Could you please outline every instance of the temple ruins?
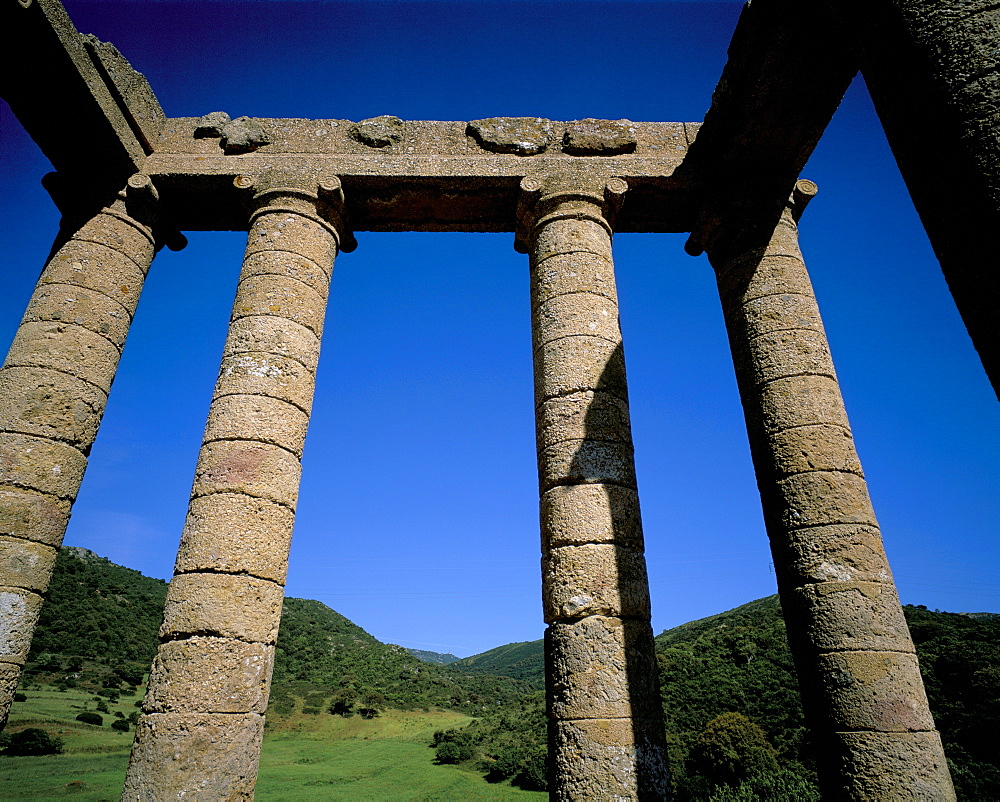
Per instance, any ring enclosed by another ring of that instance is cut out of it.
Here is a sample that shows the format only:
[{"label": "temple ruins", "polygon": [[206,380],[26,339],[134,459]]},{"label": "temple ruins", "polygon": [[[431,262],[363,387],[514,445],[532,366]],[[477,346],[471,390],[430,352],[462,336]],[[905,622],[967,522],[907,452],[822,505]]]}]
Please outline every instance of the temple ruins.
[{"label": "temple ruins", "polygon": [[[469,121],[233,119],[222,113],[167,119],[148,84],[111,45],[78,33],[58,0],[5,0],[0,19],[23,55],[6,54],[0,93],[55,167],[44,183],[64,217],[52,251],[0,373],[0,708],[6,717],[142,286],[157,249],[184,247],[183,231],[243,230],[249,237],[233,311],[124,793],[125,799],[246,799],[253,795],[323,317],[335,256],[355,247],[355,231],[510,232],[530,267],[550,746],[554,757],[552,796],[558,799],[663,799],[669,792],[611,243],[614,232],[690,232],[689,253],[707,253],[717,278],[790,640],[818,752],[825,799],[945,799],[955,795],[882,545],[797,235],[799,220],[816,187],[799,173],[854,75],[861,70],[964,320],[995,387],[1000,376],[994,311],[999,305],[992,241],[1000,218],[998,11],[984,0],[754,0],[743,12],[718,89],[703,123],[498,118]],[[934,125],[934,161],[926,156],[927,125]],[[73,138],[61,132],[67,114],[76,121]]]}]

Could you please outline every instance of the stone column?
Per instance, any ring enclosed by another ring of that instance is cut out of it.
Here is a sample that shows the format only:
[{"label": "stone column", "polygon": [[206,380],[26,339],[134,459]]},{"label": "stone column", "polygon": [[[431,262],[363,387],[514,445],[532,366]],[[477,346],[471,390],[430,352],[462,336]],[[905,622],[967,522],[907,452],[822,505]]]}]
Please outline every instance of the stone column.
[{"label": "stone column", "polygon": [[236,185],[255,190],[246,252],[221,367],[195,476],[189,510],[166,603],[159,650],[154,661],[127,774],[123,799],[249,799],[253,796],[299,484],[301,455],[311,406],[324,314],[334,258],[344,238],[340,181],[335,177],[313,177],[273,172],[255,182],[239,177]]},{"label": "stone column", "polygon": [[519,217],[519,248],[530,254],[537,443],[541,502],[543,604],[546,623],[546,676],[553,799],[663,799],[669,795],[663,721],[650,618],[650,606],[633,457],[626,384],[611,247],[612,229],[609,221],[627,188],[625,180],[567,173],[523,180]]},{"label": "stone column", "polygon": [[137,173],[115,201],[82,224],[66,238],[64,231],[41,276],[0,373],[0,729],[4,723],[27,655],[45,592],[102,415],[143,283],[157,247],[152,228],[156,193],[148,177]]},{"label": "stone column", "polygon": [[844,407],[815,298],[797,242],[796,218],[817,187],[801,180],[774,231],[731,238],[718,226],[704,244],[717,276],[790,643],[797,668],[807,717],[816,740],[824,798],[868,800],[897,799],[955,799],[949,772],[928,706],[913,646],[893,582]]}]

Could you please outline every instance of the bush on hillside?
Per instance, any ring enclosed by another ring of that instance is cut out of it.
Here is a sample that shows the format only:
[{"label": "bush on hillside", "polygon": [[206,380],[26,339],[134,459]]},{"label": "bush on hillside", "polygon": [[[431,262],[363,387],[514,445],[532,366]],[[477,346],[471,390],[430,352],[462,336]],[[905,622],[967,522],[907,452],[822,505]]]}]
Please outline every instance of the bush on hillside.
[{"label": "bush on hillside", "polygon": [[100,714],[90,711],[84,711],[76,716],[76,720],[85,723],[97,726],[103,726],[103,718]]},{"label": "bush on hillside", "polygon": [[21,731],[10,734],[6,739],[6,747],[3,753],[9,756],[25,756],[62,754],[64,743],[61,739],[53,737],[43,730],[38,728],[27,728]]}]

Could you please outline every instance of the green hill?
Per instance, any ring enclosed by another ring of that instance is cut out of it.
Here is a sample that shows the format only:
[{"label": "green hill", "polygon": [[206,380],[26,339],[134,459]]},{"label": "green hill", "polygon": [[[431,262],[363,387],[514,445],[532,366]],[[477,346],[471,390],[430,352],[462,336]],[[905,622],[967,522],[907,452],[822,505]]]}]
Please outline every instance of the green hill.
[{"label": "green hill", "polygon": [[492,674],[512,677],[532,683],[538,689],[544,689],[544,646],[542,640],[523,642],[504,645],[473,656],[459,660],[452,664],[453,668],[467,674]]},{"label": "green hill", "polygon": [[406,649],[410,654],[424,662],[445,665],[451,664],[457,662],[460,658],[453,654],[449,653],[439,653],[431,651],[408,648]]}]

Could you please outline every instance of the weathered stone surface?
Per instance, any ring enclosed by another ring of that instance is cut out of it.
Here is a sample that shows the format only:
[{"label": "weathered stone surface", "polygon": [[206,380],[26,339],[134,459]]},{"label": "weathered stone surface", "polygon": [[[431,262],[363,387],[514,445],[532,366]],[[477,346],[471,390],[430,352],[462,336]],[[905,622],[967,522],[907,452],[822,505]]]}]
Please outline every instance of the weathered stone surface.
[{"label": "weathered stone surface", "polygon": [[782,523],[787,529],[834,524],[858,524],[877,525],[864,479],[856,474],[832,471],[815,471],[786,477],[778,483],[777,489],[782,501]]},{"label": "weathered stone surface", "polygon": [[541,495],[542,539],[551,548],[589,543],[616,543],[627,548],[642,549],[642,534],[638,495],[634,489],[608,484],[556,486]]},{"label": "weathered stone surface", "polygon": [[217,138],[223,136],[223,131],[226,125],[231,122],[231,118],[229,114],[223,111],[215,111],[207,114],[198,119],[194,132],[195,138]]},{"label": "weathered stone surface", "polygon": [[589,252],[556,253],[532,266],[532,306],[537,306],[557,296],[572,293],[586,292],[605,297],[617,304],[613,267],[604,256]]},{"label": "weathered stone surface", "polygon": [[104,337],[75,324],[51,322],[31,322],[22,324],[8,354],[5,366],[51,368],[88,381],[107,394],[110,389],[120,357],[119,349]]},{"label": "weathered stone surface", "polygon": [[206,573],[176,574],[171,581],[164,612],[164,621],[159,633],[162,638],[176,639],[198,635],[204,635],[270,644],[276,640],[284,589],[278,583],[247,576]]},{"label": "weathered stone surface", "polygon": [[302,325],[320,337],[324,320],[326,302],[324,297],[302,282],[278,276],[249,276],[241,281],[233,309],[234,319],[250,316],[272,315]]},{"label": "weathered stone surface", "polygon": [[264,713],[267,705],[268,689],[273,666],[274,646],[257,643],[250,643],[224,638],[196,636],[187,639],[167,642],[160,647],[151,669],[150,691],[143,700],[143,712],[210,713]]},{"label": "weathered stone surface", "polygon": [[586,118],[567,125],[563,140],[563,151],[575,155],[613,155],[633,152],[637,145],[635,125],[628,120],[604,120],[592,118]]},{"label": "weathered stone surface", "polygon": [[182,798],[210,802],[218,800],[252,800],[264,722],[261,714],[150,713],[142,716],[137,724],[134,744],[122,798],[136,802]]},{"label": "weathered stone surface", "polygon": [[390,115],[383,115],[359,121],[351,129],[351,136],[360,142],[370,147],[381,148],[400,141],[403,136],[403,121],[398,117]]},{"label": "weathered stone surface", "polygon": [[848,582],[852,581],[885,582],[891,579],[878,528],[868,525],[846,524],[811,527],[791,531],[784,540],[773,545],[775,561],[796,585],[835,581]]},{"label": "weathered stone surface", "polygon": [[78,286],[59,284],[42,284],[32,297],[24,317],[25,322],[64,322],[79,325],[105,337],[120,348],[126,338],[131,320],[131,313],[126,307],[104,294]]},{"label": "weathered stone surface", "polygon": [[314,374],[300,362],[293,359],[268,353],[250,352],[224,358],[221,365],[219,378],[216,387],[216,393],[220,395],[243,394],[258,394],[285,401],[306,412],[311,409],[314,386]]},{"label": "weathered stone surface", "polygon": [[320,342],[316,334],[303,326],[271,315],[263,315],[246,318],[241,318],[231,323],[224,350],[224,358],[242,354],[259,354],[294,359],[304,366],[310,374],[314,375],[319,355]]},{"label": "weathered stone surface", "polygon": [[308,417],[301,409],[286,402],[261,395],[244,395],[219,396],[213,400],[204,437],[204,441],[248,438],[282,447],[300,458],[308,424]]},{"label": "weathered stone surface", "polygon": [[751,356],[753,373],[757,383],[761,384],[787,377],[796,377],[805,374],[835,378],[835,373],[825,334],[811,329],[793,329],[763,334],[751,342],[748,350]]},{"label": "weathered stone surface", "polygon": [[899,732],[934,730],[934,723],[929,711],[926,695],[922,684],[916,655],[896,652],[842,652],[819,655],[819,675],[824,685],[823,694],[831,700],[829,714],[833,730]]},{"label": "weathered stone surface", "polygon": [[610,616],[620,618],[641,618],[648,620],[650,612],[646,565],[642,552],[611,544],[586,544],[547,548],[542,559],[543,607],[546,623],[592,616]]},{"label": "weathered stone surface", "polygon": [[21,666],[8,662],[0,662],[0,726],[6,724],[9,712],[19,681],[21,673]]},{"label": "weathered stone surface", "polygon": [[756,297],[743,303],[740,308],[748,339],[792,328],[797,329],[813,329],[823,333],[823,329],[815,299],[810,295],[789,292],[780,294]]},{"label": "weathered stone surface", "polygon": [[790,600],[783,610],[790,630],[800,634],[818,651],[891,651],[912,653],[913,646],[894,586],[886,582],[840,581],[829,581],[794,589],[782,597]]},{"label": "weathered stone surface", "polygon": [[70,514],[70,501],[53,495],[45,494],[23,488],[7,487],[0,487],[0,533],[28,538],[49,545],[58,547],[61,543]]},{"label": "weathered stone surface", "polygon": [[665,747],[655,733],[663,727],[661,718],[647,720],[627,719],[592,719],[555,722],[554,727],[555,769],[553,773],[554,787],[550,789],[551,796],[559,801],[588,800],[669,799],[671,795]]},{"label": "weathered stone surface", "polygon": [[801,256],[796,248],[789,255],[769,254],[764,258],[747,258],[747,266],[737,262],[731,266],[721,266],[716,269],[721,296],[727,309],[760,298],[781,295],[796,294],[814,298],[813,288],[808,275],[802,268]]},{"label": "weathered stone surface", "polygon": [[775,466],[780,476],[811,471],[841,471],[863,475],[851,432],[839,426],[818,424],[797,427],[776,432],[769,437]]},{"label": "weathered stone surface", "polygon": [[604,392],[580,392],[545,400],[538,409],[537,445],[541,449],[564,441],[584,439],[626,443],[631,442],[631,434],[628,405],[619,398]]},{"label": "weathered stone surface", "polygon": [[3,568],[3,581],[5,585],[22,588],[42,594],[47,589],[57,552],[56,548],[25,539],[6,536],[0,536],[0,564]]},{"label": "weathered stone surface", "polygon": [[583,219],[572,218],[551,220],[535,233],[531,255],[532,265],[540,265],[553,256],[577,253],[587,253],[602,257],[606,260],[608,274],[613,277],[613,264],[611,260],[611,244],[609,232],[604,226],[592,219]]},{"label": "weathered stone surface", "polygon": [[134,313],[146,275],[140,263],[115,248],[91,242],[70,239],[49,262],[42,274],[40,284],[67,285],[85,288],[105,296],[117,303],[130,316]]},{"label": "weathered stone surface", "polygon": [[621,339],[617,304],[605,297],[588,293],[576,293],[557,296],[535,307],[533,314],[533,328],[535,347],[566,336],[583,335],[601,337],[617,344]]},{"label": "weathered stone surface", "polygon": [[551,714],[556,720],[607,718],[652,718],[657,716],[658,699],[644,690],[649,687],[658,687],[658,670],[652,646],[652,631],[647,621],[630,621],[612,617],[591,616],[574,622],[550,624],[546,632],[546,648],[549,671],[548,695]]},{"label": "weathered stone surface", "polygon": [[66,499],[75,499],[86,465],[86,458],[76,449],[71,446],[45,439],[12,433],[5,433],[0,436],[0,484],[32,490]]},{"label": "weathered stone surface", "polygon": [[955,797],[939,734],[933,731],[898,733],[843,732],[834,734],[829,763],[835,763],[837,776],[831,783],[831,791],[839,785],[843,798],[871,800],[919,800],[947,802]]},{"label": "weathered stone surface", "polygon": [[287,559],[294,521],[294,513],[286,507],[264,499],[252,498],[242,494],[218,493],[191,500],[176,562],[176,572],[181,573],[212,571],[233,574],[246,574],[283,584],[287,571]]},{"label": "weathered stone surface", "polygon": [[29,650],[34,630],[43,601],[41,595],[19,588],[0,586],[0,661],[23,665]]},{"label": "weathered stone surface", "polygon": [[560,484],[604,483],[617,484],[627,487],[635,487],[636,483],[633,452],[631,444],[589,440],[563,441],[539,452],[539,483],[543,491]]},{"label": "weathered stone surface", "polygon": [[271,137],[262,121],[244,116],[230,121],[221,127],[221,144],[227,153],[244,153],[253,151],[262,146],[270,144]]},{"label": "weathered stone surface", "polygon": [[468,125],[468,132],[482,148],[495,153],[507,153],[519,155],[533,155],[543,152],[556,137],[552,121],[543,118],[521,117],[498,117],[471,121]]},{"label": "weathered stone surface", "polygon": [[759,392],[759,402],[765,431],[772,432],[794,427],[815,424],[833,424],[849,430],[849,425],[838,385],[835,379],[827,376],[796,376],[774,380],[764,385]]},{"label": "weathered stone surface", "polygon": [[143,275],[147,273],[155,253],[155,243],[150,229],[137,221],[116,210],[105,209],[100,213],[87,221],[59,253],[61,257],[65,248],[79,248],[75,253],[90,254],[103,261],[108,255],[88,247],[86,243],[93,243],[105,246],[132,261],[140,270]]},{"label": "weathered stone surface", "polygon": [[288,200],[278,196],[273,207],[264,206],[255,213],[252,228],[248,235],[246,255],[266,251],[278,251],[291,253],[307,259],[326,273],[328,277],[332,274],[332,265],[337,252],[336,238],[330,228],[314,219],[315,209],[311,217],[288,208]]},{"label": "weathered stone surface", "polygon": [[272,500],[294,510],[297,497],[301,467],[297,458],[287,450],[271,445],[242,441],[217,441],[203,445],[196,470],[192,493],[193,497],[223,492],[234,493],[243,493],[249,496]]},{"label": "weathered stone surface", "polygon": [[550,398],[574,392],[589,391],[604,391],[627,401],[627,396],[624,360],[621,345],[601,338],[585,336],[573,336],[544,344],[534,351],[535,371],[535,400],[537,405]]},{"label": "weathered stone surface", "polygon": [[264,250],[247,254],[243,262],[242,279],[252,276],[275,275],[297,280],[309,286],[325,299],[328,295],[330,279],[330,265],[321,266],[302,255],[286,251]]},{"label": "weathered stone surface", "polygon": [[0,371],[0,427],[6,430],[65,442],[85,452],[93,442],[106,404],[106,395],[88,382],[51,369],[27,367],[6,367]]}]

